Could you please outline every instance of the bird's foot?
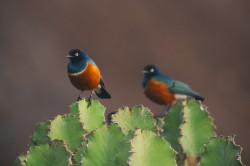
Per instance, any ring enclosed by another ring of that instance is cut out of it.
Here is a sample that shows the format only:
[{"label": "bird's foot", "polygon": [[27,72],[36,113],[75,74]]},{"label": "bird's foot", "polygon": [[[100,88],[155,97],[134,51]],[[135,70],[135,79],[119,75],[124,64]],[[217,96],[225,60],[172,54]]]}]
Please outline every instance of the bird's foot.
[{"label": "bird's foot", "polygon": [[92,99],[88,99],[88,106],[86,107],[90,107],[91,105]]},{"label": "bird's foot", "polygon": [[81,95],[83,92],[82,90],[81,92],[77,98],[77,102],[78,101],[82,100]]},{"label": "bird's foot", "polygon": [[170,105],[166,105],[168,106],[165,106],[160,114],[155,117],[158,117],[160,118],[165,117],[169,110],[171,106]]},{"label": "bird's foot", "polygon": [[166,116],[166,112],[165,114],[160,113],[160,114],[153,116],[156,118],[162,118]]},{"label": "bird's foot", "polygon": [[77,101],[83,100],[82,99],[80,96],[80,94],[77,98]]},{"label": "bird's foot", "polygon": [[91,105],[92,99],[92,92],[88,99],[88,107],[92,106]]}]

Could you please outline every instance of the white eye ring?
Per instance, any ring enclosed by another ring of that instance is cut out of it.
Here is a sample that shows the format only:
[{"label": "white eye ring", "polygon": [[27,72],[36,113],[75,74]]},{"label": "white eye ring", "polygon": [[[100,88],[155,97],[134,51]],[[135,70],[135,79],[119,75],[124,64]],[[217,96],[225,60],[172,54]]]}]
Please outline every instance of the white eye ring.
[{"label": "white eye ring", "polygon": [[80,53],[75,53],[75,56],[78,56],[79,54]]},{"label": "white eye ring", "polygon": [[150,72],[153,73],[154,71],[153,67],[152,69],[151,67]]}]

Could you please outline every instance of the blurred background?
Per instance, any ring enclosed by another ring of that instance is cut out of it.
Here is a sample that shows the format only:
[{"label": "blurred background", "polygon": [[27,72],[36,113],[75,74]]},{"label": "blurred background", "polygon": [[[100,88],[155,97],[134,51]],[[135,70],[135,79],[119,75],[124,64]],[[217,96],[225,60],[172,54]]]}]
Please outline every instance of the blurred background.
[{"label": "blurred background", "polygon": [[250,1],[235,1],[231,0],[225,1],[212,0],[198,1],[168,1],[164,0],[144,1],[140,0],[134,1],[86,1],[80,0],[70,1],[66,0],[36,1],[5,1],[1,0],[0,9],[0,109],[1,113],[0,120],[0,135],[1,158],[0,165],[11,165],[19,153],[26,151],[28,142],[37,122],[44,120],[51,119],[57,115],[69,112],[69,105],[74,102],[79,93],[70,83],[67,76],[66,67],[68,61],[65,57],[69,50],[73,48],[80,48],[86,51],[95,61],[101,70],[107,89],[112,95],[112,100],[101,100],[109,112],[114,111],[123,106],[130,106],[142,104],[148,107],[155,113],[159,113],[163,107],[152,102],[145,97],[141,86],[142,76],[141,72],[146,64],[156,64],[160,66],[161,70],[176,79],[185,82],[206,98],[205,103],[208,107],[217,127],[217,133],[221,135],[237,134],[236,143],[243,147],[242,157],[244,164],[250,164],[250,144],[249,139],[250,111],[249,107],[250,99],[250,79],[249,75],[250,55]]}]

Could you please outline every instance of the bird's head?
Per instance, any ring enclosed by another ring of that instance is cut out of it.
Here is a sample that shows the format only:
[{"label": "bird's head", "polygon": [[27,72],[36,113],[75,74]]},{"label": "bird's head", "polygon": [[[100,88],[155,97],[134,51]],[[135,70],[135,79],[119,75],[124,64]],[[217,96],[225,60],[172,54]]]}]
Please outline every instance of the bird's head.
[{"label": "bird's head", "polygon": [[72,49],[72,51],[71,49],[66,57],[70,59],[71,62],[78,62],[88,58],[87,54],[81,50],[79,49]]},{"label": "bird's head", "polygon": [[142,71],[146,77],[157,75],[160,71],[159,67],[155,65],[148,65],[146,66],[145,67],[143,71]]}]

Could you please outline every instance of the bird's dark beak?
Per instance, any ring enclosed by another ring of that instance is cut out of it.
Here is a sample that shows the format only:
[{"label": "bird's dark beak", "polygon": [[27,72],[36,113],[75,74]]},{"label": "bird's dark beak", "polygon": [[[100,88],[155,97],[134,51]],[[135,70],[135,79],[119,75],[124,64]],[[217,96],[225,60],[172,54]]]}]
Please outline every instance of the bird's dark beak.
[{"label": "bird's dark beak", "polygon": [[148,71],[144,70],[142,72],[143,74],[150,73]]},{"label": "bird's dark beak", "polygon": [[67,54],[66,58],[72,58],[74,56],[68,55]]}]

